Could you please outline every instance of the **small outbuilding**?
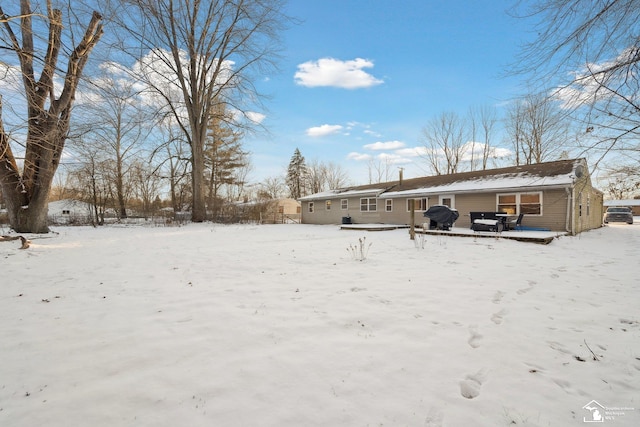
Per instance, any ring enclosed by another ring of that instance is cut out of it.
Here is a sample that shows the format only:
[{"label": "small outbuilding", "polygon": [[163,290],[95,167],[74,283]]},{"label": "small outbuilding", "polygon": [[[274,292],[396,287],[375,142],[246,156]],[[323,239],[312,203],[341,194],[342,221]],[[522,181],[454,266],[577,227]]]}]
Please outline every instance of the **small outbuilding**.
[{"label": "small outbuilding", "polygon": [[48,205],[48,219],[51,224],[87,224],[91,223],[93,205],[85,202],[73,199],[65,199],[57,201],[51,202]]}]

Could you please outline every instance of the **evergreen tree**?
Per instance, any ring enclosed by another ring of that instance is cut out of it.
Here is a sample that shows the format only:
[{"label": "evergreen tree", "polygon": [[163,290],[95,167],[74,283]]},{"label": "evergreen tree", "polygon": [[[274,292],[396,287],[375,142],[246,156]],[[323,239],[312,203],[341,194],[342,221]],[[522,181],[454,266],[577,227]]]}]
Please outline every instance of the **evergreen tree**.
[{"label": "evergreen tree", "polygon": [[298,148],[296,148],[288,167],[286,182],[290,192],[290,197],[296,199],[302,196],[306,195],[306,190],[307,168],[305,163],[305,159],[300,152]]},{"label": "evergreen tree", "polygon": [[209,121],[209,131],[204,151],[206,179],[208,194],[207,200],[209,209],[216,217],[221,207],[219,191],[223,185],[231,185],[242,184],[242,177],[238,174],[238,170],[248,165],[248,153],[243,150],[240,133],[235,131],[229,126],[230,118],[223,104],[218,104],[215,108],[215,113]]}]

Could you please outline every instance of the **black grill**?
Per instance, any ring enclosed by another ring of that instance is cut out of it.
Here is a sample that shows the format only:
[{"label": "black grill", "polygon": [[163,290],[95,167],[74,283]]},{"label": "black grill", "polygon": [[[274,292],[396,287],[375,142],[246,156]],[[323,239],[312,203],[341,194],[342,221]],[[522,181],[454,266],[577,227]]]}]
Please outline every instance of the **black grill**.
[{"label": "black grill", "polygon": [[457,210],[449,208],[448,206],[442,205],[434,205],[424,212],[424,217],[430,218],[429,229],[450,230],[450,228],[457,219],[458,219],[459,215]]}]

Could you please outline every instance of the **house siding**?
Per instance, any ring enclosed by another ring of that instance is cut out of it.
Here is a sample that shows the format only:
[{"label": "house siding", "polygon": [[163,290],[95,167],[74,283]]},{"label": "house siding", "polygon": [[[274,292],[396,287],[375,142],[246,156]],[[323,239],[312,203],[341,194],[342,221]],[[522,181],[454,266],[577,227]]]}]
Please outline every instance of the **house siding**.
[{"label": "house siding", "polygon": [[[393,198],[393,207],[391,212],[385,212],[386,198],[377,198],[377,212],[360,212],[360,197],[348,198],[348,210],[341,210],[340,199],[331,199],[331,210],[326,210],[326,200],[314,200],[314,213],[309,212],[309,201],[302,202],[302,222],[317,224],[341,224],[343,217],[350,216],[352,223],[368,223],[411,224],[411,215],[407,208],[407,198]],[[542,195],[542,215],[525,215],[523,224],[528,226],[549,228],[555,231],[567,231],[567,191],[562,189],[540,191]],[[514,191],[500,193],[483,193],[461,194],[455,195],[454,207],[459,213],[459,217],[455,224],[456,227],[470,228],[470,212],[477,211],[497,211],[497,194],[513,194]],[[429,220],[423,216],[424,210],[415,210],[414,225],[421,225]],[[427,197],[427,208],[439,204],[440,195],[431,195]],[[536,189],[524,189],[520,193],[538,192]],[[595,217],[594,204],[592,203],[591,217]]]},{"label": "house siding", "polygon": [[576,181],[574,189],[574,204],[573,202],[574,215],[572,219],[575,233],[579,233],[586,230],[601,227],[604,210],[603,194],[592,187],[590,177],[587,175]]},{"label": "house siding", "polygon": [[[520,193],[540,192],[542,196],[542,215],[525,215],[523,223],[528,226],[549,228],[558,231],[566,231],[567,213],[567,194],[564,189],[539,191],[534,189],[523,189]],[[514,194],[513,190],[508,192],[460,194],[455,196],[454,208],[458,211],[459,217],[453,226],[466,228],[470,228],[470,212],[483,211],[497,211],[497,194]],[[415,226],[428,221],[423,215],[423,211],[416,211]],[[439,203],[440,196],[429,196],[429,207]],[[395,222],[410,224],[410,216],[408,212],[404,216],[404,221],[395,220]],[[394,199],[394,209],[396,204],[406,205],[406,199]]]},{"label": "house siding", "polygon": [[[407,208],[407,199],[427,199],[425,209],[438,204],[443,197],[452,198],[454,208],[458,211],[459,217],[454,226],[470,228],[470,212],[479,211],[498,212],[498,195],[536,193],[541,195],[541,215],[525,214],[521,224],[532,227],[547,228],[554,231],[576,233],[601,226],[603,211],[603,194],[593,187],[588,173],[584,172],[580,177],[574,178],[569,174],[572,166],[576,172],[578,167],[586,169],[586,160],[573,160],[550,162],[546,164],[519,166],[496,171],[500,173],[521,174],[524,168],[535,176],[549,177],[556,173],[565,179],[551,185],[527,186],[507,188],[503,190],[492,190],[480,188],[476,191],[450,192],[439,194],[428,191],[446,183],[447,176],[427,177],[403,182],[375,184],[378,189],[377,208],[375,212],[360,212],[360,198],[374,198],[371,188],[366,186],[352,188],[339,192],[315,195],[302,201],[302,222],[318,224],[340,224],[343,217],[349,216],[352,223],[411,224],[411,214]],[[414,225],[421,225],[429,220],[423,216],[424,210],[415,210]],[[463,174],[469,180],[469,174],[485,177],[490,176],[489,170]],[[348,199],[348,210],[341,209],[341,199]],[[386,211],[386,204],[389,199],[393,204],[391,213]],[[343,193],[358,191],[358,196],[348,197]],[[309,213],[309,204],[312,200],[314,204],[314,213]],[[326,210],[326,200],[331,200],[331,210]],[[430,183],[425,185],[425,179]],[[409,193],[409,197],[402,196]]]},{"label": "house siding", "polygon": [[[377,211],[373,212],[360,212],[360,199],[364,197],[350,197],[345,199],[348,200],[348,210],[341,209],[341,202],[345,197],[341,198],[323,199],[302,202],[302,222],[316,224],[342,224],[342,217],[351,217],[352,223],[379,223],[382,221],[380,209],[384,209],[384,202],[377,198]],[[327,211],[326,206],[326,200],[331,200],[331,209]],[[314,202],[314,212],[309,212],[309,204]],[[369,197],[374,199],[374,196]]]}]

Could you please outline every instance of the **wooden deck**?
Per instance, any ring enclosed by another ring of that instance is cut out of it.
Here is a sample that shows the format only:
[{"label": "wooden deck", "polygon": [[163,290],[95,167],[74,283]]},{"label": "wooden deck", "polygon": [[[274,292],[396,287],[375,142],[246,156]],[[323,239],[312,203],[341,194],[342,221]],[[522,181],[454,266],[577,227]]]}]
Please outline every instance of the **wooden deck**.
[{"label": "wooden deck", "polygon": [[[459,237],[465,237],[503,239],[513,240],[532,243],[543,244],[545,245],[550,243],[557,237],[568,234],[564,232],[542,231],[530,231],[526,230],[520,231],[515,230],[509,231],[495,232],[475,231],[465,228],[453,228],[450,230],[425,230],[421,228],[415,228],[416,234],[435,235],[443,235]],[[344,224],[339,227],[343,230],[380,231],[402,229],[408,229],[409,225],[389,224]]]},{"label": "wooden deck", "polygon": [[343,230],[353,230],[376,231],[380,231],[400,229],[408,229],[410,225],[392,224],[344,224],[339,227]]},{"label": "wooden deck", "polygon": [[550,243],[557,237],[568,234],[563,232],[541,231],[519,231],[515,230],[511,231],[494,232],[482,231],[474,231],[470,229],[458,228],[453,228],[449,231],[441,230],[430,230],[416,229],[416,233],[422,234],[445,235],[464,237],[503,239],[513,240],[532,243],[543,244],[545,245]]}]

